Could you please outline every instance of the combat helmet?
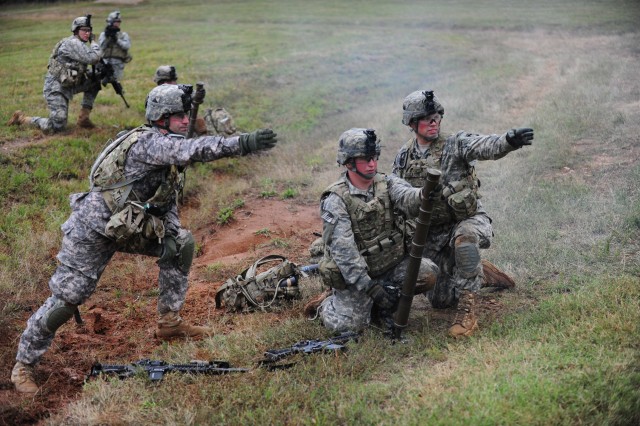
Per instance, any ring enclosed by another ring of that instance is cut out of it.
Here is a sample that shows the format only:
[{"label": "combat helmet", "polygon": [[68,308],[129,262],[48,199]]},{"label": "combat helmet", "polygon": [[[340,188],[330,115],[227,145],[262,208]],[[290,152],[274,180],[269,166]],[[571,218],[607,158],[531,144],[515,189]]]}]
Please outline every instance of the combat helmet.
[{"label": "combat helmet", "polygon": [[444,108],[432,91],[428,90],[411,92],[403,101],[403,113],[402,124],[409,125],[414,120],[418,119],[437,113],[444,116]]},{"label": "combat helmet", "polygon": [[338,164],[344,165],[352,158],[364,157],[379,156],[381,151],[381,146],[377,137],[374,129],[353,128],[344,132],[340,137],[338,145],[337,160]]},{"label": "combat helmet", "polygon": [[185,89],[192,86],[184,85],[184,86],[164,84],[156,87],[149,92],[145,106],[146,110],[145,117],[150,122],[158,120],[164,116],[180,112],[189,113],[191,108],[191,92]]},{"label": "combat helmet", "polygon": [[92,29],[90,15],[88,16],[83,16],[75,18],[72,22],[71,27],[71,32],[74,33],[80,28],[83,27],[88,27]]},{"label": "combat helmet", "polygon": [[113,25],[114,22],[121,22],[121,14],[119,10],[117,10],[110,13],[107,18],[106,21],[108,25]]},{"label": "combat helmet", "polygon": [[162,65],[157,68],[153,79],[157,84],[161,84],[161,82],[170,81],[177,81],[178,77],[175,67],[172,65]]}]

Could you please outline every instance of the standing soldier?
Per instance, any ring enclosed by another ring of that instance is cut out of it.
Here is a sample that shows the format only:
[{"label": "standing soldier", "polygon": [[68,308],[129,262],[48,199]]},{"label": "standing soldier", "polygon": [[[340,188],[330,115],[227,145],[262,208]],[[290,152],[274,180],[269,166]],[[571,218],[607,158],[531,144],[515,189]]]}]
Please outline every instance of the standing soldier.
[{"label": "standing soldier", "polygon": [[[433,260],[439,267],[440,272],[435,288],[428,294],[433,308],[444,308],[456,306],[456,316],[448,332],[454,337],[470,336],[477,327],[475,307],[476,297],[484,279],[480,249],[489,248],[493,234],[490,218],[480,202],[478,190],[480,185],[475,169],[476,162],[480,160],[496,160],[525,145],[531,145],[534,135],[533,128],[515,128],[501,135],[480,135],[462,132],[446,137],[441,136],[440,127],[445,110],[432,91],[416,91],[405,97],[403,105],[403,124],[408,125],[415,134],[398,152],[393,165],[393,174],[403,178],[416,187],[422,187],[428,168],[435,168],[443,172],[440,179],[441,189],[435,200],[423,256]],[[415,227],[410,219],[400,224],[410,236]]]},{"label": "standing soldier", "polygon": [[275,133],[267,128],[229,138],[215,136],[185,139],[189,121],[188,115],[192,104],[190,95],[177,85],[163,85],[155,88],[148,95],[146,109],[148,124],[129,131],[107,146],[95,162],[90,174],[90,192],[70,195],[72,214],[62,226],[63,235],[62,246],[57,257],[59,265],[48,283],[52,294],[29,320],[20,340],[11,379],[19,392],[34,393],[39,389],[34,380],[34,367],[52,343],[55,333],[93,293],[100,277],[115,252],[137,253],[158,258],[159,272],[158,318],[156,336],[162,339],[187,336],[194,337],[212,334],[211,328],[188,325],[179,315],[184,303],[188,285],[188,275],[196,246],[192,234],[181,226],[175,199],[183,184],[181,170],[191,163],[212,161],[224,157],[244,155],[273,147],[277,141]]},{"label": "standing soldier", "polygon": [[[319,316],[326,327],[333,331],[358,331],[370,324],[372,307],[376,306],[388,319],[397,306],[387,289],[395,291],[402,285],[409,259],[405,247],[402,232],[396,227],[394,219],[395,208],[413,218],[419,214],[421,188],[412,188],[410,184],[396,176],[386,176],[377,173],[377,163],[381,147],[374,130],[355,128],[342,133],[339,142],[337,162],[346,169],[340,179],[326,189],[322,196],[320,210],[323,226],[324,256],[318,265],[324,283],[332,288],[332,294],[322,301],[318,309]],[[419,288],[416,293],[424,292],[435,284],[437,266],[429,259],[422,259],[418,277]]]},{"label": "standing soldier", "polygon": [[127,33],[122,31],[120,27],[121,23],[121,16],[120,11],[116,10],[108,15],[106,21],[107,25],[104,32],[99,35],[99,45],[102,50],[104,59],[113,66],[114,73],[113,78],[118,81],[122,80],[125,64],[130,62],[132,58],[129,54],[129,50],[131,47],[131,42]]},{"label": "standing soldier", "polygon": [[[83,93],[82,108],[77,121],[78,126],[84,128],[91,128],[95,127],[89,118],[95,99],[101,87],[100,82],[91,75],[90,65],[94,65],[100,60],[102,53],[98,44],[93,41],[92,29],[90,20],[91,14],[73,20],[71,27],[73,35],[60,41],[54,48],[50,57],[43,91],[50,113],[48,118],[26,116],[22,111],[16,111],[7,124],[12,125],[32,124],[47,132],[58,132],[64,130],[67,124],[69,103],[75,93]],[[90,46],[85,45],[89,42]]]}]

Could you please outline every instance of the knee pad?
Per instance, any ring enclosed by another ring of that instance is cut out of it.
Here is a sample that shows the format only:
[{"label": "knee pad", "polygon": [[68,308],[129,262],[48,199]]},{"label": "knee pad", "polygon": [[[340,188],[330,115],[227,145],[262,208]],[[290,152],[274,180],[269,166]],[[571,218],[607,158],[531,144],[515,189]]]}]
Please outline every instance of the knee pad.
[{"label": "knee pad", "polygon": [[186,233],[184,240],[179,243],[181,243],[180,250],[177,257],[178,263],[178,267],[182,272],[187,273],[189,272],[194,256],[195,252],[195,241],[193,235],[190,233]]},{"label": "knee pad", "polygon": [[72,318],[77,308],[77,305],[70,304],[59,299],[44,315],[42,319],[44,325],[48,330],[49,332],[54,333],[65,323]]},{"label": "knee pad", "polygon": [[461,242],[463,243],[456,244],[455,253],[456,266],[458,271],[463,278],[473,278],[479,274],[479,266],[481,262],[481,259],[478,245],[470,242]]}]

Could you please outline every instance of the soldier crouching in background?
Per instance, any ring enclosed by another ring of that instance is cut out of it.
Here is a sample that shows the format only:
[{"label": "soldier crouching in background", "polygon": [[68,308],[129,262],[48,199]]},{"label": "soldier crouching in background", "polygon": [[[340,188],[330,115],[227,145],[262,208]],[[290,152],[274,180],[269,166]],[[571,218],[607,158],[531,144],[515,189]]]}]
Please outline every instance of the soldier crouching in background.
[{"label": "soldier crouching in background", "polygon": [[[207,108],[203,117],[197,117],[195,125],[195,133],[199,135],[218,135],[226,137],[236,135],[237,131],[234,120],[230,113],[224,109],[225,108],[220,107],[215,109]],[[168,84],[178,84],[178,75],[175,66],[171,65],[160,65],[156,71],[153,80],[157,85]]]},{"label": "soldier crouching in background", "polygon": [[192,102],[190,94],[177,85],[163,85],[152,89],[147,98],[146,111],[147,124],[127,132],[108,145],[95,162],[90,174],[91,191],[70,195],[72,214],[62,226],[63,236],[62,245],[57,257],[59,265],[48,283],[52,294],[29,320],[20,340],[11,379],[17,391],[32,394],[38,391],[34,376],[34,367],[51,345],[56,331],[75,314],[77,308],[92,295],[103,272],[115,252],[142,254],[158,258],[159,272],[158,315],[156,337],[163,339],[188,336],[193,337],[211,335],[213,329],[189,325],[178,315],[184,303],[188,285],[188,275],[196,246],[192,234],[181,226],[175,200],[183,185],[183,169],[191,163],[213,161],[219,158],[244,155],[274,147],[277,141],[275,133],[268,128],[233,137],[207,136],[186,140]]},{"label": "soldier crouching in background", "polygon": [[90,15],[73,19],[71,30],[73,35],[62,40],[55,46],[50,57],[43,91],[50,113],[48,118],[27,116],[21,111],[16,111],[7,124],[12,125],[30,124],[39,128],[46,132],[59,132],[66,128],[68,117],[69,103],[75,94],[83,93],[82,108],[77,121],[78,126],[84,128],[91,128],[96,127],[89,118],[96,97],[101,88],[99,79],[92,75],[89,67],[98,63],[101,57],[102,52],[98,44],[93,41]]}]

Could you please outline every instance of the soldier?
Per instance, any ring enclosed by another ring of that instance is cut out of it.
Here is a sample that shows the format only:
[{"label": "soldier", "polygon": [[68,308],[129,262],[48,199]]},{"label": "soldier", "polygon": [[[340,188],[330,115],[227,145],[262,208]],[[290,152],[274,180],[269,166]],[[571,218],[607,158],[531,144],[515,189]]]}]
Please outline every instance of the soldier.
[{"label": "soldier", "polygon": [[[377,163],[381,147],[374,130],[354,128],[342,133],[339,142],[337,162],[346,169],[339,180],[327,188],[322,195],[320,210],[323,226],[324,256],[319,265],[320,272],[324,282],[332,288],[332,294],[322,301],[318,309],[319,315],[325,327],[333,331],[358,331],[370,324],[372,307],[376,306],[388,319],[396,307],[391,294],[401,286],[409,262],[401,231],[396,227],[393,219],[394,209],[405,212],[410,217],[417,217],[421,202],[419,188],[412,188],[410,184],[396,176],[385,176],[377,172]],[[434,285],[437,272],[436,264],[423,258],[418,277],[420,288],[416,292],[423,292]]]},{"label": "soldier", "polygon": [[[434,308],[444,308],[456,306],[456,316],[448,332],[455,337],[470,336],[477,327],[475,308],[476,296],[484,280],[480,249],[489,248],[493,234],[490,218],[482,205],[478,191],[480,184],[475,171],[476,162],[480,160],[497,160],[525,145],[531,145],[534,135],[533,128],[514,128],[501,135],[481,135],[462,132],[446,137],[441,136],[440,130],[444,109],[433,91],[416,91],[405,97],[403,105],[403,124],[408,125],[415,134],[399,151],[394,161],[392,173],[405,179],[415,187],[422,187],[428,168],[434,168],[443,172],[440,179],[441,189],[435,201],[428,235],[423,256],[433,260],[440,268],[436,287],[427,294]],[[400,224],[410,237],[415,225],[408,220]]]},{"label": "soldier", "polygon": [[58,258],[59,264],[49,283],[52,294],[29,320],[20,340],[11,379],[19,392],[33,393],[38,390],[33,374],[34,367],[49,347],[57,329],[72,317],[79,306],[91,296],[102,273],[116,251],[159,257],[159,289],[156,337],[163,339],[186,336],[194,337],[212,334],[211,328],[188,325],[182,320],[179,313],[184,303],[188,285],[187,278],[194,254],[195,243],[192,234],[181,226],[176,205],[176,194],[181,191],[183,182],[181,171],[190,163],[211,161],[224,157],[237,156],[271,148],[277,143],[276,134],[268,128],[230,138],[215,136],[185,139],[191,102],[191,96],[177,85],[164,85],[154,88],[148,95],[146,109],[147,124],[132,130],[115,140],[100,154],[90,173],[91,191],[70,195],[72,214],[61,228],[64,234]]},{"label": "soldier", "polygon": [[131,47],[131,42],[127,33],[122,31],[120,27],[121,23],[121,16],[120,11],[116,10],[108,15],[106,21],[107,25],[104,32],[99,35],[99,45],[102,50],[104,59],[113,66],[114,73],[113,78],[118,81],[122,79],[125,64],[130,62],[132,58],[129,54],[129,50]]},{"label": "soldier", "polygon": [[[98,79],[93,79],[89,67],[100,61],[102,53],[98,44],[93,41],[92,29],[90,21],[90,15],[74,19],[71,26],[71,31],[73,35],[60,41],[54,48],[50,57],[43,91],[50,113],[48,118],[26,116],[22,111],[16,111],[7,124],[14,125],[31,124],[47,132],[58,132],[64,130],[67,124],[69,103],[75,93],[83,93],[82,108],[77,121],[78,126],[84,128],[91,128],[96,127],[89,118],[95,99],[101,87]],[[85,45],[90,41],[90,46]]]},{"label": "soldier", "polygon": [[156,69],[153,80],[157,85],[168,84],[177,84],[178,78],[176,68],[172,65],[161,65]]},{"label": "soldier", "polygon": [[[233,117],[223,108],[217,108],[215,109],[207,108],[203,117],[197,117],[195,125],[195,133],[199,135],[209,134],[212,135],[219,135],[227,137],[238,134]],[[166,84],[177,84],[178,78],[176,68],[172,65],[160,65],[157,69],[154,75],[154,81],[157,85]]]}]

